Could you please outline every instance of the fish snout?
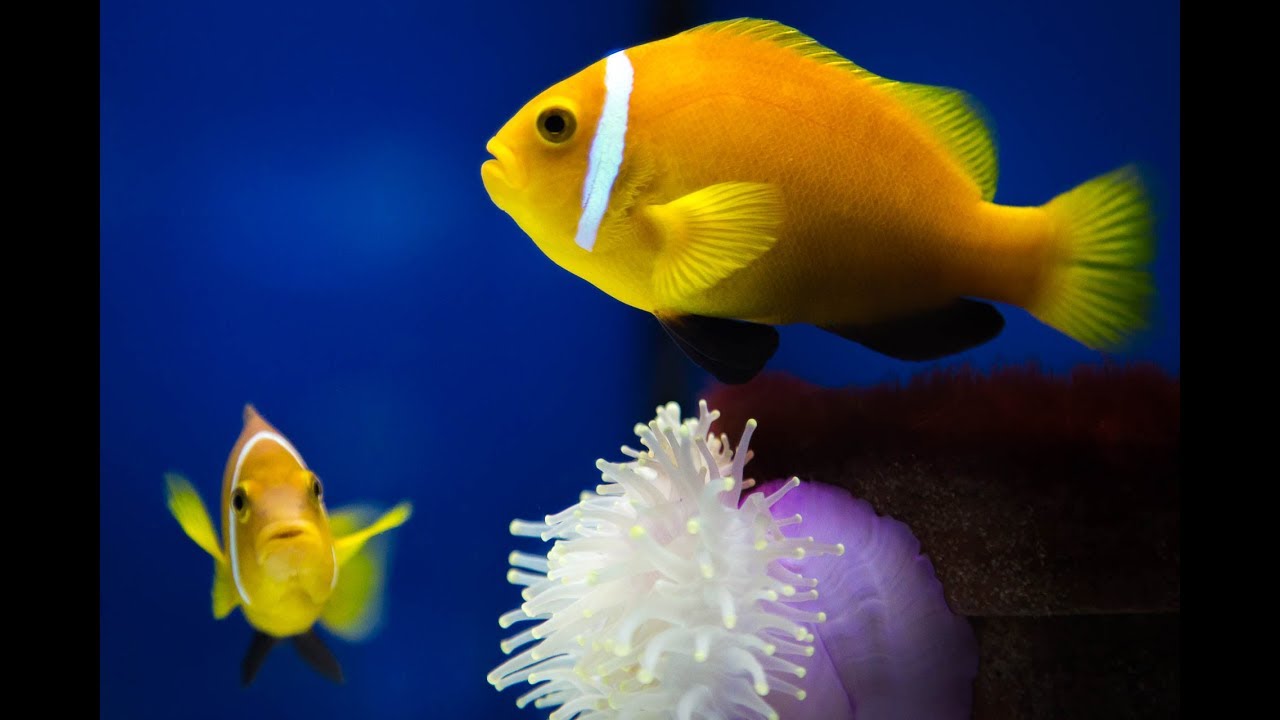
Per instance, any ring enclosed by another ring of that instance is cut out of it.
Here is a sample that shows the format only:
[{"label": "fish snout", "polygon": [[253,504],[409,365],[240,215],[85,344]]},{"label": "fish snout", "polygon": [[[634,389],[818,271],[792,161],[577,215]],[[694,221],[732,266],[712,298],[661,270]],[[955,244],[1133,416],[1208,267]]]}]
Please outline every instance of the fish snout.
[{"label": "fish snout", "polygon": [[481,169],[482,179],[487,189],[491,195],[502,186],[509,190],[519,190],[523,188],[527,179],[519,162],[514,152],[504,144],[495,136],[486,145],[486,150],[493,158],[484,162]]},{"label": "fish snout", "polygon": [[262,529],[257,536],[256,554],[258,563],[267,576],[276,582],[288,582],[314,574],[330,559],[331,551],[323,546],[319,530],[311,522],[292,520],[271,523]]}]

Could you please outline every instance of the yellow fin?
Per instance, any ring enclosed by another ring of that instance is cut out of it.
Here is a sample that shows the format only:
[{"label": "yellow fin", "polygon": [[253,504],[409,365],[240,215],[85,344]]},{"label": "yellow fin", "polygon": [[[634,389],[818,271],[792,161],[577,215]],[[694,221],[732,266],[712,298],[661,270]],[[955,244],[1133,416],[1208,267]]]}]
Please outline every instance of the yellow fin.
[{"label": "yellow fin", "polygon": [[990,201],[995,195],[998,172],[996,147],[984,113],[979,104],[964,92],[949,88],[889,80],[860,67],[796,29],[773,21],[747,18],[709,23],[692,29],[685,33],[728,33],[775,44],[821,64],[842,67],[896,99],[935,133],[937,138],[980,189],[982,199]]},{"label": "yellow fin", "polygon": [[184,476],[174,473],[166,473],[167,502],[169,509],[184,531],[195,543],[211,555],[217,563],[225,563],[225,559],[208,513],[198,493]]},{"label": "yellow fin", "polygon": [[654,288],[660,302],[667,307],[678,307],[681,299],[699,291],[706,290],[757,259],[774,245],[783,216],[783,201],[777,188],[771,184],[748,182],[727,182],[706,187],[665,204],[648,206],[643,210],[658,229],[664,244],[654,268]]},{"label": "yellow fin", "polygon": [[[385,538],[366,535],[355,548],[340,559],[340,567],[338,581],[319,620],[331,632],[350,641],[356,641],[366,638],[376,630],[381,621],[383,602],[382,594],[388,550]],[[374,527],[377,523],[369,523],[375,513],[364,508],[346,508],[330,513],[330,530],[335,536],[354,537],[361,526]]]},{"label": "yellow fin", "polygon": [[[413,506],[408,502],[402,502],[384,514],[374,522],[358,531],[354,530],[355,525],[347,524],[357,521],[363,517],[363,511],[351,511],[351,515],[344,511],[336,512],[330,515],[331,532],[333,533],[335,554],[340,568],[359,552],[362,546],[372,537],[400,526],[410,518]],[[334,527],[335,517],[340,527],[352,528],[342,534]]]},{"label": "yellow fin", "polygon": [[1054,221],[1056,249],[1039,295],[1026,308],[1040,320],[1093,349],[1115,349],[1131,334],[1145,325],[1153,288],[1149,273],[1141,267],[1151,260],[1154,253],[1154,221],[1147,196],[1136,168],[1124,167],[1088,181],[1052,199],[1044,207]]},{"label": "yellow fin", "polygon": [[216,561],[214,583],[212,591],[212,611],[215,619],[224,619],[239,603],[239,597],[234,587],[229,565],[221,561]]},{"label": "yellow fin", "polygon": [[949,88],[907,83],[897,83],[885,86],[886,90],[897,97],[923,122],[930,127],[969,177],[978,185],[983,201],[993,200],[997,186],[998,166],[996,147],[983,110],[972,97],[962,91]]}]

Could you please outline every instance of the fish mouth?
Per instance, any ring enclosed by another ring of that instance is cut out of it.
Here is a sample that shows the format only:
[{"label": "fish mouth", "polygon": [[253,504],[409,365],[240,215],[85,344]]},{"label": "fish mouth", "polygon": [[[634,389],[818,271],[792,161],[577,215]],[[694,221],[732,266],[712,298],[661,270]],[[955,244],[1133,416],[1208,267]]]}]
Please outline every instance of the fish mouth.
[{"label": "fish mouth", "polygon": [[494,137],[486,144],[486,149],[493,157],[483,163],[481,169],[482,179],[486,187],[492,195],[499,184],[511,190],[518,190],[522,189],[527,179],[520,164],[515,155],[509,148]]},{"label": "fish mouth", "polygon": [[260,546],[265,547],[274,543],[292,541],[307,536],[313,536],[317,534],[312,525],[302,521],[282,521],[268,525],[259,534]]}]

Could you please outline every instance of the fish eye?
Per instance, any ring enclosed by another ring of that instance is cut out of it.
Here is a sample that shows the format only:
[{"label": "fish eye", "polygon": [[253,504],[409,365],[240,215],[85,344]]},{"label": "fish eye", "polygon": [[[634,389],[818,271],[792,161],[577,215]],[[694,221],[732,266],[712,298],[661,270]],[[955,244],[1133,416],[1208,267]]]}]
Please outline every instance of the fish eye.
[{"label": "fish eye", "polygon": [[572,137],[576,128],[576,119],[571,111],[561,107],[552,107],[542,111],[538,118],[537,125],[539,133],[546,141],[556,144],[564,143]]},{"label": "fish eye", "polygon": [[247,496],[244,488],[238,487],[233,492],[231,498],[231,505],[238,516],[243,520],[247,509]]},{"label": "fish eye", "polygon": [[322,498],[323,490],[321,482],[318,476],[313,476],[311,491],[314,499],[319,500]]}]

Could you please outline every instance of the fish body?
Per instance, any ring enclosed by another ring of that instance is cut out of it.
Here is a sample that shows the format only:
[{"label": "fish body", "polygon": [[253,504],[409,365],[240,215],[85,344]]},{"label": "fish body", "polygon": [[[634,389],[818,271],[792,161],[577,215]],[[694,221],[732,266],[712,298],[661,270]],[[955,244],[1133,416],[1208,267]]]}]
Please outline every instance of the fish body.
[{"label": "fish body", "polygon": [[[771,325],[810,323],[902,360],[932,359],[983,343],[999,334],[1004,319],[986,300],[1017,305],[1091,347],[1113,348],[1142,323],[1150,282],[1141,266],[1151,255],[1151,220],[1141,184],[1130,168],[1108,173],[1037,208],[993,204],[997,171],[995,147],[978,107],[960,91],[887,80],[859,67],[795,29],[766,20],[742,19],[710,24],[658,41],[619,51],[549,88],[525,105],[492,139],[481,177],[490,196],[552,260],[622,302],[655,315],[694,360],[729,382],[747,379],[765,363],[778,342]],[[746,354],[737,366],[723,361]]]},{"label": "fish body", "polygon": [[222,619],[238,607],[256,632],[241,673],[244,684],[251,682],[267,653],[280,639],[291,639],[308,662],[331,679],[341,681],[341,668],[312,628],[319,623],[335,634],[355,641],[369,636],[379,623],[384,557],[380,548],[365,545],[370,539],[407,521],[412,507],[403,502],[374,521],[368,511],[357,507],[328,513],[322,480],[309,468],[294,445],[250,406],[246,406],[242,431],[228,458],[224,473],[220,507],[221,536],[215,535],[212,523],[197,492],[186,479],[173,473],[167,476],[168,507],[186,534],[215,559],[212,607],[215,618]]}]

